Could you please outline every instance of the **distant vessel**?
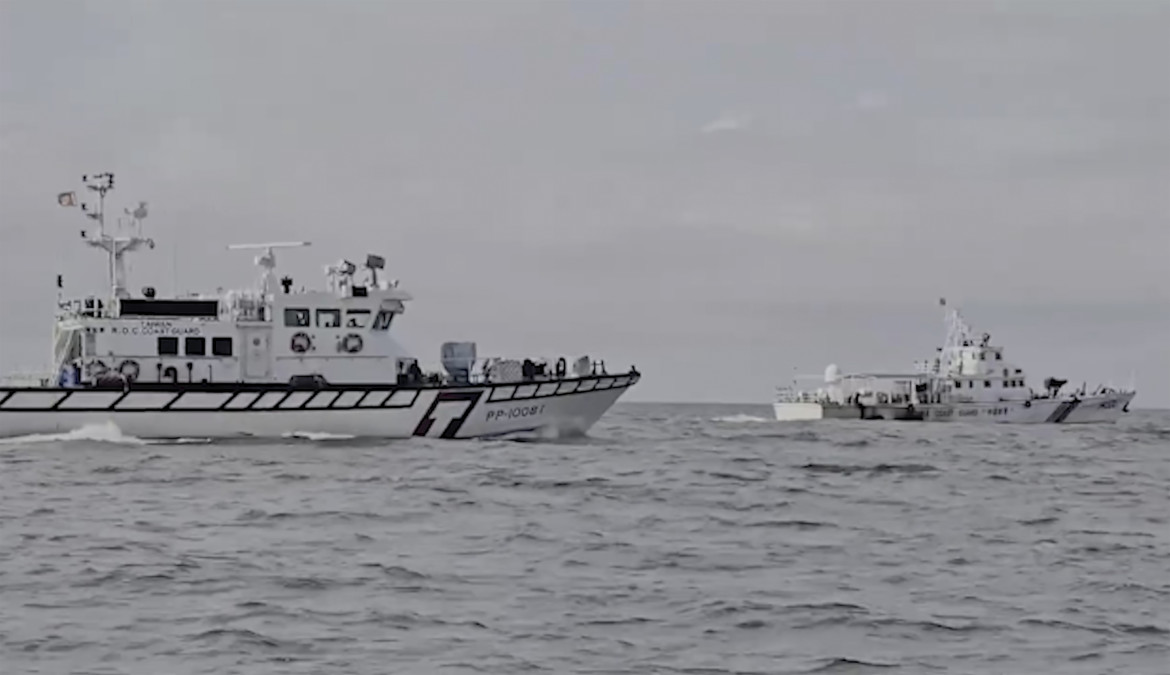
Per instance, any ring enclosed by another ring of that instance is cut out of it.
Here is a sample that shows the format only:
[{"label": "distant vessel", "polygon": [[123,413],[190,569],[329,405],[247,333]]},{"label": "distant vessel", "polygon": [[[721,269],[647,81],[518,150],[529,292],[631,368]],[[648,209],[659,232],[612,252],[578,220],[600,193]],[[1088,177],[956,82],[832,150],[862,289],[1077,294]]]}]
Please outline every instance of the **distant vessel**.
[{"label": "distant vessel", "polygon": [[777,387],[773,406],[776,419],[782,421],[833,419],[867,419],[920,420],[922,412],[913,405],[912,394],[915,384],[921,381],[922,375],[913,373],[842,373],[837,364],[830,364],[825,370],[823,378],[824,386],[811,390],[798,388],[795,382],[820,379],[820,376],[805,375],[794,378],[793,385]]},{"label": "distant vessel", "polygon": [[[390,326],[412,298],[397,282],[379,278],[386,262],[378,255],[366,256],[363,281],[355,264],[345,260],[327,267],[327,289],[294,291],[291,277],[276,278],[275,249],[310,245],[304,241],[228,246],[262,251],[254,260],[263,271],[258,288],[202,296],[162,298],[149,286],[136,298],[126,289],[125,256],[155,242],[141,235],[146,203],[129,212],[131,232],[114,235],[107,233],[103,205],[115,177],[107,173],[82,178],[100,200],[96,210],[80,205],[97,224],[97,233],[81,233],[86,243],[107,252],[110,294],[58,302],[50,371],[31,382],[0,382],[0,437],[69,431],[87,425],[113,422],[123,433],[144,438],[274,436],[300,431],[360,436],[465,438],[537,434],[573,435],[585,433],[641,376],[636,369],[610,375],[602,361],[583,356],[569,364],[566,360],[478,358],[475,342],[444,342],[440,356],[445,372],[423,373],[416,359],[391,336]],[[61,206],[77,206],[75,192],[58,195]]]},{"label": "distant vessel", "polygon": [[947,328],[945,341],[933,359],[919,362],[913,372],[843,374],[835,364],[825,370],[824,386],[811,391],[788,387],[779,387],[773,405],[776,419],[783,421],[826,419],[875,419],[929,421],[967,421],[1009,423],[1113,423],[1127,412],[1136,392],[1133,388],[1123,389],[1100,386],[1090,392],[1084,385],[1079,389],[1062,393],[1068,380],[1046,377],[1044,393],[1034,392],[1028,385],[1024,370],[1004,360],[1004,348],[991,344],[990,334],[984,332],[978,339],[957,310],[951,309],[946,314]]}]

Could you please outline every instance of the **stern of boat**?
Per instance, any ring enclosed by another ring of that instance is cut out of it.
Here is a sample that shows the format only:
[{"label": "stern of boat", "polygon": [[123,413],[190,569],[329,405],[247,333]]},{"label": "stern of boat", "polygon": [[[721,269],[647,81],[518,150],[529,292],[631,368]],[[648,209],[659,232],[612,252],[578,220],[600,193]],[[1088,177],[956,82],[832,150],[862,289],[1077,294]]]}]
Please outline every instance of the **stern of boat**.
[{"label": "stern of boat", "polygon": [[805,402],[774,402],[773,407],[776,421],[796,421],[825,419],[825,412],[824,407],[821,403]]}]

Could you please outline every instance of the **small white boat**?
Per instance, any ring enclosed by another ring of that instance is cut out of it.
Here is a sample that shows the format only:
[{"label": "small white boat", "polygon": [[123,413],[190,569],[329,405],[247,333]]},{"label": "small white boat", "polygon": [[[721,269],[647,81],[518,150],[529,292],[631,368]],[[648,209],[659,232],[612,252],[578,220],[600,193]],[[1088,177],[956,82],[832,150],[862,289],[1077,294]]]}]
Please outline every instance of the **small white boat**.
[{"label": "small white boat", "polygon": [[990,334],[984,333],[978,338],[956,309],[946,312],[947,330],[945,342],[933,359],[918,363],[913,373],[844,374],[833,364],[826,369],[823,386],[813,390],[799,390],[795,386],[778,389],[773,405],[776,419],[784,421],[823,419],[871,419],[1016,423],[1113,423],[1126,413],[1136,393],[1133,387],[1119,388],[1100,386],[1090,391],[1085,385],[1074,391],[1065,391],[1066,379],[1046,378],[1044,391],[1039,393],[1030,388],[1023,369],[1005,360],[1003,347],[992,344]]},{"label": "small white boat", "polygon": [[[125,255],[155,243],[141,235],[146,203],[130,213],[129,233],[108,234],[103,211],[105,196],[113,188],[113,174],[82,177],[100,200],[96,210],[81,206],[96,223],[96,233],[83,233],[86,243],[108,253],[110,294],[58,302],[50,370],[32,382],[0,382],[0,437],[63,432],[112,421],[124,434],[145,438],[210,437],[278,437],[295,431],[386,438],[424,437],[463,438],[523,435],[582,435],[641,377],[635,368],[610,375],[602,361],[583,356],[574,360],[478,358],[475,342],[443,343],[440,358],[445,372],[424,373],[416,359],[393,336],[390,328],[412,297],[395,282],[380,278],[385,259],[369,254],[361,271],[348,260],[327,267],[327,288],[294,291],[292,278],[276,278],[275,249],[310,245],[304,241],[228,246],[262,251],[254,260],[263,271],[258,288],[187,297],[162,298],[149,286],[137,298],[126,290]],[[58,195],[61,206],[76,206],[75,193]]]},{"label": "small white boat", "polygon": [[797,376],[791,386],[777,387],[773,404],[776,420],[783,421],[834,419],[880,419],[903,420],[920,419],[912,405],[914,386],[921,376],[915,374],[879,373],[842,373],[836,364],[829,364],[824,373],[824,386],[813,390],[801,389],[796,386],[796,381],[818,379],[819,376]]}]

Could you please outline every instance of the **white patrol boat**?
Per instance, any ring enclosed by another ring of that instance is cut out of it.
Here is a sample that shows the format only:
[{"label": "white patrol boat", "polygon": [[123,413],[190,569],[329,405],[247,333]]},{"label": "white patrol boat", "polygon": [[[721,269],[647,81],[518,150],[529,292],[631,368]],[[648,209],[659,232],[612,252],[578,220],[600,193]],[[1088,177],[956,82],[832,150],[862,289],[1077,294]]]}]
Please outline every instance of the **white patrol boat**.
[{"label": "white patrol boat", "polygon": [[[82,233],[86,243],[107,252],[111,294],[66,301],[60,299],[53,332],[52,364],[47,374],[19,383],[10,378],[0,384],[0,437],[63,432],[112,421],[122,433],[143,438],[282,436],[296,432],[395,438],[418,436],[450,439],[515,435],[576,435],[585,433],[641,376],[634,367],[623,373],[608,374],[604,363],[584,356],[572,361],[480,359],[474,342],[443,343],[440,356],[444,372],[426,373],[391,334],[391,325],[412,297],[395,282],[380,278],[384,259],[368,255],[362,273],[348,260],[326,268],[329,285],[324,290],[293,290],[291,277],[276,278],[275,249],[308,245],[308,241],[228,246],[232,249],[260,249],[255,262],[263,271],[258,288],[205,296],[161,298],[148,286],[136,298],[126,289],[125,255],[154,242],[141,235],[146,203],[129,212],[129,227],[116,235],[106,232],[104,198],[113,187],[113,174],[82,177],[99,199],[96,210],[81,206],[96,223],[96,233]],[[58,195],[61,206],[76,206],[75,192]]]},{"label": "white patrol boat", "polygon": [[786,387],[778,389],[774,405],[776,419],[786,421],[832,418],[845,419],[878,419],[1020,423],[1113,423],[1126,413],[1136,393],[1132,387],[1120,389],[1102,385],[1091,391],[1084,385],[1079,389],[1061,393],[1068,381],[1050,377],[1045,379],[1045,392],[1038,393],[1029,388],[1024,370],[1004,359],[1004,348],[991,344],[990,334],[984,332],[978,339],[957,310],[951,308],[946,315],[947,329],[945,342],[933,359],[917,363],[913,373],[851,374],[844,376],[834,364],[825,371],[825,386],[812,391]]},{"label": "white patrol boat", "polygon": [[894,419],[903,420],[920,419],[920,415],[911,404],[915,384],[921,377],[917,374],[877,373],[842,373],[836,364],[829,364],[824,373],[824,386],[814,390],[800,389],[796,383],[802,380],[819,379],[819,376],[804,375],[795,377],[792,385],[777,387],[773,406],[776,419],[780,421],[791,421],[829,419]]}]

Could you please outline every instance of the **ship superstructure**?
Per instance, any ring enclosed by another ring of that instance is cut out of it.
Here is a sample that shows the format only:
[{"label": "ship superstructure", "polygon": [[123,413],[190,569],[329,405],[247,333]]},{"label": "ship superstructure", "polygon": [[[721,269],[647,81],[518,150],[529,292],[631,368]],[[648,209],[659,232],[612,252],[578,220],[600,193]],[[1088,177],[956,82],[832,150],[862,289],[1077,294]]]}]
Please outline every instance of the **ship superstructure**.
[{"label": "ship superstructure", "polygon": [[[297,429],[363,435],[464,437],[525,432],[583,433],[640,377],[636,369],[610,376],[603,361],[582,357],[573,360],[479,358],[475,342],[447,342],[439,350],[444,371],[424,373],[417,358],[394,337],[393,326],[413,297],[385,274],[386,259],[369,253],[359,265],[346,259],[325,267],[326,284],[319,288],[295,288],[292,277],[276,275],[276,252],[311,245],[305,240],[227,246],[230,251],[257,251],[254,262],[262,270],[255,288],[163,298],[150,285],[131,294],[126,276],[126,257],[137,250],[154,248],[154,241],[142,235],[148,205],[140,202],[121,231],[111,231],[105,220],[105,198],[115,179],[110,173],[83,177],[88,189],[99,197],[96,209],[81,205],[97,228],[82,233],[86,243],[107,253],[109,292],[59,301],[53,328],[51,368],[37,383],[0,387],[0,436],[74,429],[83,424],[113,420],[125,433],[143,436],[264,435]],[[78,204],[75,193],[60,193],[58,200],[64,207]]]}]

